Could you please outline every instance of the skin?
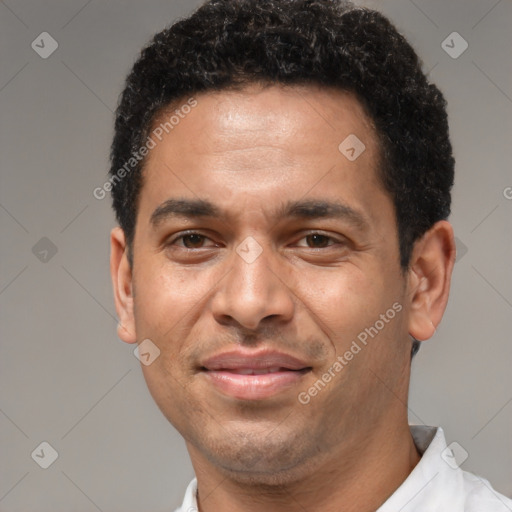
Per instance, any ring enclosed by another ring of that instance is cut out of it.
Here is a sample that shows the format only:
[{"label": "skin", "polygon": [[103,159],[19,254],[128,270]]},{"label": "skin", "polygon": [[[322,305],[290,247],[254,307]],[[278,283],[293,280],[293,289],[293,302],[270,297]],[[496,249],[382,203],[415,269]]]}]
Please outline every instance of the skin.
[{"label": "skin", "polygon": [[[411,336],[423,341],[431,337],[445,312],[455,254],[452,226],[446,221],[439,221],[415,244],[409,270],[401,273],[394,205],[376,176],[379,154],[374,127],[357,100],[346,92],[313,86],[295,87],[250,85],[241,91],[208,92],[196,96],[198,104],[150,153],[145,168],[133,248],[133,269],[128,262],[124,232],[118,227],[111,232],[111,269],[121,339],[130,344],[149,338],[162,352],[150,366],[141,366],[151,394],[166,417],[184,437],[198,481],[200,511],[346,511],[370,512],[378,508],[401,484],[420,459],[409,431],[407,416]],[[218,393],[199,370],[201,360],[239,345],[272,348],[294,355],[313,368],[297,385],[265,400],[243,401]],[[397,301],[403,307],[306,406],[298,402],[297,393],[308,390],[349,348],[359,333],[371,326]],[[301,218],[276,216],[277,209],[287,201],[306,199],[340,201],[361,213],[367,223],[365,230],[345,218]],[[222,218],[168,216],[154,226],[151,222],[152,213],[169,198],[210,200],[223,212]],[[356,134],[367,149],[351,163],[337,148],[349,134]],[[247,263],[235,250],[250,235],[263,249],[257,260]],[[186,230],[195,230],[204,237],[178,238]],[[317,233],[329,238],[307,236]]]}]

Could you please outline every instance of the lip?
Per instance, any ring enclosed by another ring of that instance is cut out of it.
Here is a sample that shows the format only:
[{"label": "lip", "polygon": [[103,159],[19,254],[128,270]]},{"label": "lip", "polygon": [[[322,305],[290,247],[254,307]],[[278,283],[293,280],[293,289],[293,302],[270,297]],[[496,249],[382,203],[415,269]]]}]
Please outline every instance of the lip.
[{"label": "lip", "polygon": [[244,400],[259,400],[271,397],[296,385],[302,380],[303,376],[312,369],[307,363],[293,356],[281,352],[265,350],[258,351],[240,350],[221,353],[209,358],[202,363],[201,370],[210,383],[225,395]]}]

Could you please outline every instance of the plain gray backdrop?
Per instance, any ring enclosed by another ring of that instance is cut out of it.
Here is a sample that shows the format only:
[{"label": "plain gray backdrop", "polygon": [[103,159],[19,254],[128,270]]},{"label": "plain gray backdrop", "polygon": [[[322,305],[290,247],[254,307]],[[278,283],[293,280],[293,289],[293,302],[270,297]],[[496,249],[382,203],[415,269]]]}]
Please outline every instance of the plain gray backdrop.
[{"label": "plain gray backdrop", "polygon": [[[139,51],[155,32],[190,12],[201,2],[180,0],[68,0],[5,0],[0,3],[0,36],[1,172],[0,220],[2,236],[0,290],[1,322],[0,390],[0,512],[138,511],[161,512],[177,506],[193,473],[183,441],[153,403],[145,384],[133,346],[118,341],[109,270],[109,230],[115,225],[109,199],[95,200],[93,190],[105,182],[115,109],[124,79]],[[512,335],[512,175],[511,171],[512,99],[512,31],[512,2],[508,0],[376,0],[361,3],[387,13],[417,50],[432,81],[440,87],[448,101],[452,141],[457,163],[451,220],[457,236],[458,253],[449,305],[437,334],[423,346],[413,364],[410,404],[410,422],[443,426],[449,443],[456,442],[469,454],[461,467],[488,478],[498,491],[512,497]],[[53,450],[41,442],[47,442],[59,456],[46,470],[39,465],[51,462]],[[469,48],[454,58],[466,43]]]}]

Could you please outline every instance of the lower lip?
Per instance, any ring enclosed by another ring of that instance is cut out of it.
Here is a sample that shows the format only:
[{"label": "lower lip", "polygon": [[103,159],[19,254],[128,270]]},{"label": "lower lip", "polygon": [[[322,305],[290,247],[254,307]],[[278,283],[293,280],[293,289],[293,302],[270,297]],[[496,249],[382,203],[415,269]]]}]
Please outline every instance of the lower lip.
[{"label": "lower lip", "polygon": [[232,397],[245,400],[256,400],[268,398],[281,392],[297,384],[308,371],[310,370],[290,371],[281,371],[273,373],[254,375],[244,375],[222,370],[212,370],[203,372],[213,385],[223,393]]}]

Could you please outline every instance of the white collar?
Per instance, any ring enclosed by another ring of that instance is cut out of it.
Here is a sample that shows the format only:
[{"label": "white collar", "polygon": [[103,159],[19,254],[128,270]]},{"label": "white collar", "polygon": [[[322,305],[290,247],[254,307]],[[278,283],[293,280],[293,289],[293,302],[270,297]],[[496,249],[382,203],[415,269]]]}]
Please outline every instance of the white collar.
[{"label": "white collar", "polygon": [[[417,448],[422,455],[420,461],[406,479],[376,512],[512,512],[512,501],[494,490],[488,481],[463,470],[458,466],[453,456],[452,448],[456,448],[455,452],[462,451],[460,445],[447,445],[442,427],[411,425],[410,430]],[[197,490],[197,479],[195,478],[188,484],[182,506],[174,512],[198,512],[196,496]]]}]

